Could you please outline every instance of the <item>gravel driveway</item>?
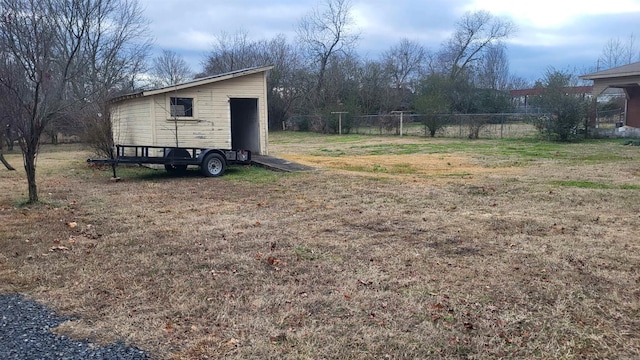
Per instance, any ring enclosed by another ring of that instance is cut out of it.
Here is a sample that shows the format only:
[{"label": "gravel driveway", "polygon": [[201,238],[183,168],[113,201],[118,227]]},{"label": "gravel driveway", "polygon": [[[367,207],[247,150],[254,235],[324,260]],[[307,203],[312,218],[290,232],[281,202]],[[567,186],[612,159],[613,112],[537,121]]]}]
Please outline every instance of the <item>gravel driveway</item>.
[{"label": "gravel driveway", "polygon": [[86,341],[75,340],[54,334],[49,330],[69,319],[56,316],[54,312],[35,302],[15,294],[0,294],[0,359],[38,360],[43,359],[68,360],[79,359],[149,359],[148,355],[143,351],[134,347],[126,347],[122,342],[102,347],[98,347]]}]

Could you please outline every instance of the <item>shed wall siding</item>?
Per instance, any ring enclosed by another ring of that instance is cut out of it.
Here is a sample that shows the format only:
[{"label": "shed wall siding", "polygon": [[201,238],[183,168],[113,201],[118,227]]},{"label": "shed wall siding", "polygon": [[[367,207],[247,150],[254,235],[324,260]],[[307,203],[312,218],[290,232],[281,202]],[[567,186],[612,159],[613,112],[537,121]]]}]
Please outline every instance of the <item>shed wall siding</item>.
[{"label": "shed wall siding", "polygon": [[[267,154],[267,115],[266,72],[261,72],[220,81],[176,91],[133,99],[126,99],[112,105],[112,120],[114,124],[114,138],[117,144],[166,146],[177,146],[185,147],[231,148],[231,119],[229,98],[258,98],[259,129],[260,137],[260,154]],[[175,119],[171,117],[169,103],[170,97],[188,97],[194,99],[194,111],[192,119]]]},{"label": "shed wall siding", "polygon": [[114,136],[114,140],[116,144],[151,144],[153,141],[153,131],[150,116],[151,107],[149,105],[149,99],[145,98],[137,98],[112,104],[110,110]]},{"label": "shed wall siding", "polygon": [[[161,146],[176,146],[176,128],[178,136],[178,145],[184,147],[200,147],[231,148],[231,130],[229,98],[258,98],[261,134],[266,134],[267,121],[265,78],[264,74],[253,74],[245,76],[174,92],[170,92],[153,96],[156,116],[155,115],[156,145]],[[194,99],[194,115],[193,120],[175,120],[170,116],[169,101],[170,97],[189,97]],[[266,149],[266,140],[261,138],[261,149]]]}]

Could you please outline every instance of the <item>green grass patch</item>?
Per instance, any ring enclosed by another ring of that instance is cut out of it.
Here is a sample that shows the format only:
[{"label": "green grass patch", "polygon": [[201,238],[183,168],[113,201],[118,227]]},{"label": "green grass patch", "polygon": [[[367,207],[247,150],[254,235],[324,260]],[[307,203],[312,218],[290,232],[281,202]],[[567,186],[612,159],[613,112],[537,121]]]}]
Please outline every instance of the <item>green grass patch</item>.
[{"label": "green grass patch", "polygon": [[620,189],[629,190],[640,190],[640,186],[638,185],[624,184],[619,186]]},{"label": "green grass patch", "polygon": [[366,166],[357,165],[351,166],[350,165],[341,167],[341,169],[349,171],[363,172],[374,173],[397,174],[412,174],[416,172],[412,165],[407,163],[398,164],[394,164],[389,167],[378,163],[374,163]]},{"label": "green grass patch", "polygon": [[552,182],[553,185],[568,187],[573,187],[591,189],[615,189],[636,190],[640,190],[640,186],[636,185],[627,184],[619,185],[613,185],[595,182],[590,181],[572,180],[557,180]]},{"label": "green grass patch", "polygon": [[294,174],[273,171],[257,166],[233,166],[228,168],[223,176],[224,180],[228,180],[246,183],[259,184],[268,184],[278,182],[282,177],[289,176],[294,176]]},{"label": "green grass patch", "polygon": [[407,163],[401,163],[399,164],[394,164],[391,169],[390,171],[391,173],[400,174],[412,174],[416,172],[416,171],[411,164]]},{"label": "green grass patch", "polygon": [[40,209],[45,208],[60,208],[64,206],[58,201],[51,200],[44,198],[40,192],[39,195],[39,199],[37,203],[28,203],[29,199],[26,197],[18,200],[13,204],[17,208]]},{"label": "green grass patch", "polygon": [[339,157],[347,154],[346,153],[345,151],[341,149],[331,149],[323,148],[318,151],[318,152],[312,154],[315,156],[322,156]]},{"label": "green grass patch", "polygon": [[463,173],[455,173],[445,174],[441,176],[448,177],[456,178],[459,177],[467,177],[473,175],[470,173],[467,172]]},{"label": "green grass patch", "polygon": [[316,251],[313,249],[303,245],[296,247],[294,251],[296,257],[300,260],[310,260],[310,261],[319,259],[320,258],[320,254]]},{"label": "green grass patch", "polygon": [[270,132],[269,137],[269,142],[274,144],[297,143],[311,142],[334,143],[343,143],[352,142],[368,138],[370,138],[366,135],[346,134],[342,135],[332,134],[324,134],[309,132]]}]

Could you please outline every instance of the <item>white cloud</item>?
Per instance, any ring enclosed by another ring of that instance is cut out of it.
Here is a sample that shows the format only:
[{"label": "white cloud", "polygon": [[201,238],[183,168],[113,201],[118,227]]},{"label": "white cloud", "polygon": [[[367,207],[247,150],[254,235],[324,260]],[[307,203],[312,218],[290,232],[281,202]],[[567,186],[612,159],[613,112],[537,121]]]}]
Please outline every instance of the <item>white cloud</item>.
[{"label": "white cloud", "polygon": [[[357,50],[360,55],[372,60],[405,37],[436,51],[455,28],[456,22],[465,11],[486,10],[495,15],[512,19],[519,29],[508,41],[512,49],[510,61],[514,71],[526,73],[539,72],[530,65],[535,62],[543,67],[550,63],[563,65],[595,62],[597,55],[608,38],[625,37],[632,33],[639,35],[640,0],[617,0],[613,2],[602,0],[538,0],[531,2],[507,0],[351,0],[356,28],[360,30],[361,40]],[[197,72],[200,62],[216,39],[223,31],[232,34],[243,29],[252,40],[270,39],[283,32],[290,42],[295,42],[295,30],[300,18],[325,0],[139,0],[145,8],[145,14],[151,21],[151,30],[159,48],[174,50],[184,56]]]},{"label": "white cloud", "polygon": [[640,0],[617,0],[614,4],[610,2],[601,0],[585,0],[577,1],[555,0],[540,0],[530,3],[524,3],[520,1],[506,0],[475,0],[467,6],[467,10],[486,10],[496,15],[502,15],[510,17],[517,23],[528,25],[537,28],[558,28],[571,23],[581,16],[590,15],[624,14],[627,13],[640,12]]}]

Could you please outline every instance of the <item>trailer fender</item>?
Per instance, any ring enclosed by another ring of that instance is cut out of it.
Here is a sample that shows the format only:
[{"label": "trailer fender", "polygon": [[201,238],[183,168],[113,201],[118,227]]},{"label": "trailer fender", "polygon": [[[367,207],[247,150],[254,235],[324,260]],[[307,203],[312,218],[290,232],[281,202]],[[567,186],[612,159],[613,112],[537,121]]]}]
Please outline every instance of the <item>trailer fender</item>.
[{"label": "trailer fender", "polygon": [[191,158],[191,154],[186,149],[178,148],[168,148],[164,150],[164,156],[167,158]]},{"label": "trailer fender", "polygon": [[216,149],[205,149],[200,152],[197,158],[197,162],[200,164],[202,164],[205,158],[211,153],[215,153],[220,154],[226,161],[226,157],[223,151]]}]

